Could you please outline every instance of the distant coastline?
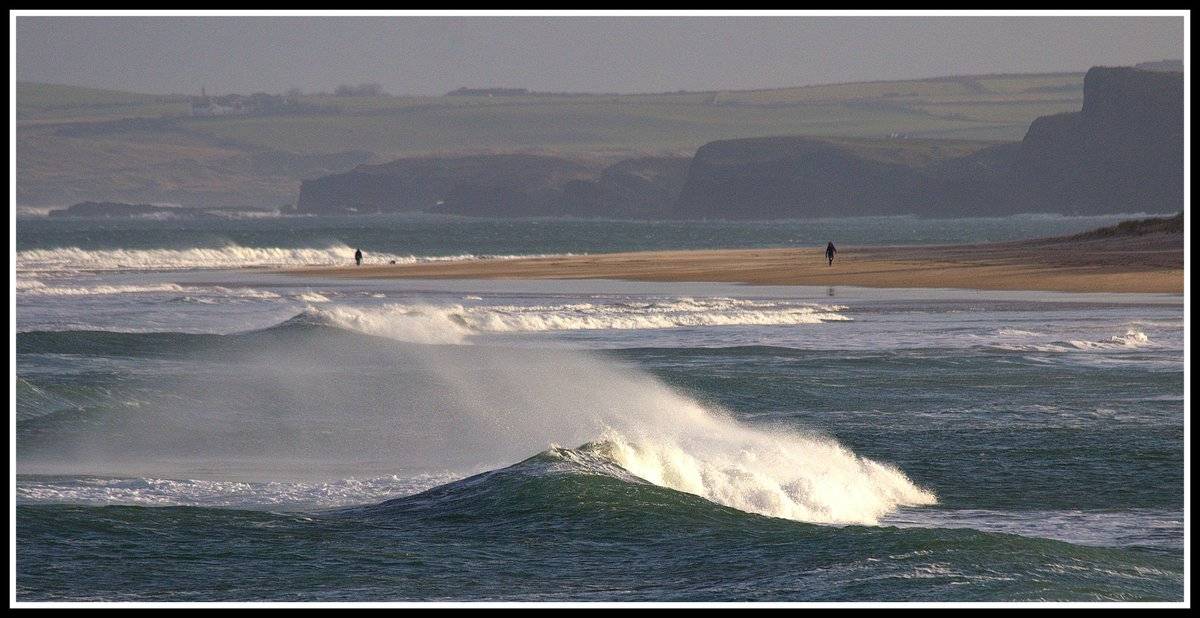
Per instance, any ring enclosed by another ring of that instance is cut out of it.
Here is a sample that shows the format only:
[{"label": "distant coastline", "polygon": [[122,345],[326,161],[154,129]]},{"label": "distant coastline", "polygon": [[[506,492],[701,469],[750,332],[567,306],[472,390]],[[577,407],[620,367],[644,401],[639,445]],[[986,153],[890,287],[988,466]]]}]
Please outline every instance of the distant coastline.
[{"label": "distant coastline", "polygon": [[144,204],[135,204],[119,202],[98,202],[89,201],[78,203],[66,208],[48,210],[46,217],[102,218],[142,218],[160,216],[194,217],[215,216],[235,216],[245,211],[229,208],[198,208]]},{"label": "distant coastline", "polygon": [[[543,216],[587,218],[760,220],[909,213],[921,216],[996,216],[1031,211],[1076,214],[1174,211],[1173,201],[1146,196],[1181,184],[1156,177],[1176,168],[1182,156],[1170,143],[1160,149],[1174,154],[1169,169],[1134,152],[1121,166],[1136,183],[1124,183],[1134,200],[1093,180],[1060,176],[1061,171],[1096,169],[1071,153],[1123,153],[1129,144],[1162,143],[1145,135],[1127,143],[1132,126],[1111,132],[1085,99],[1107,87],[1082,73],[964,75],[908,80],[823,84],[757,90],[623,94],[522,92],[511,88],[467,88],[464,96],[404,97],[378,92],[251,94],[207,98],[239,113],[218,114],[189,95],[152,95],[27,82],[18,83],[17,140],[23,163],[16,190],[18,210],[35,212],[84,200],[313,214],[412,212],[512,218]],[[1099,67],[1130,82],[1108,90],[1129,95],[1133,123],[1175,123],[1154,101],[1170,101],[1178,88],[1138,88],[1134,81],[1178,81],[1179,73]],[[1066,191],[1042,203],[1006,198],[1013,168],[1013,164],[1033,160],[1052,163],[1038,193]],[[533,162],[514,176],[504,164],[521,157]],[[1179,63],[1155,62],[1137,67],[1171,71]],[[1068,146],[1071,152],[1038,150],[1046,144]],[[1051,138],[1020,143],[1032,134]],[[1081,150],[1071,134],[1089,141]]]},{"label": "distant coastline", "polygon": [[[588,161],[559,154],[507,153],[408,157],[302,181],[296,210],[320,214],[419,212],[491,217],[565,216],[690,220],[695,219],[758,220],[852,216],[910,215],[951,217],[994,216],[1030,212],[1069,214],[1106,214],[1137,211],[1167,213],[1183,206],[1183,73],[1122,67],[1093,67],[1084,77],[1080,110],[1036,117],[1020,142],[919,138],[902,131],[876,136],[781,135],[718,140],[705,143],[690,155],[644,156]],[[871,109],[891,109],[887,101],[870,103]],[[1031,87],[1039,94],[1060,85]]]}]

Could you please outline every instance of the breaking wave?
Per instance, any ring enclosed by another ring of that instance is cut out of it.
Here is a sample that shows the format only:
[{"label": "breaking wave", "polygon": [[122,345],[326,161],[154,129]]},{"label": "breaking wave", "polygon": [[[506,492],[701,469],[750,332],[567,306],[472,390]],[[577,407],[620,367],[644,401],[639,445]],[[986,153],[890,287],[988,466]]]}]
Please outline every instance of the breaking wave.
[{"label": "breaking wave", "polygon": [[892,466],[858,456],[832,439],[783,431],[777,433],[737,423],[697,407],[690,411],[691,422],[672,432],[656,435],[629,435],[612,430],[598,448],[624,470],[653,484],[702,497],[708,500],[746,512],[813,523],[844,524],[877,524],[879,518],[901,506],[936,505],[937,496],[915,485],[903,472]]},{"label": "breaking wave", "polygon": [[[385,341],[339,341],[339,331],[322,325],[329,319],[367,319],[372,314],[341,315],[338,307],[309,311],[270,329],[234,335],[162,333],[53,332],[21,333],[18,354],[63,352],[96,355],[181,355],[221,359],[228,372],[216,393],[188,373],[167,384],[132,385],[92,396],[69,390],[42,390],[43,410],[28,410],[18,427],[26,473],[56,474],[67,465],[116,476],[135,470],[153,472],[134,482],[85,481],[74,487],[27,485],[22,497],[39,501],[111,500],[149,505],[171,504],[236,505],[258,493],[283,506],[309,500],[317,506],[352,502],[353,486],[256,487],[165,481],[177,460],[207,469],[295,469],[300,477],[338,468],[348,461],[388,462],[380,474],[411,468],[468,473],[543,451],[536,474],[558,479],[603,476],[632,486],[626,494],[648,483],[746,512],[813,523],[870,525],[898,507],[934,504],[937,498],[895,467],[860,455],[827,436],[787,427],[740,422],[727,410],[698,401],[646,374],[604,359],[569,351],[398,345]],[[833,307],[771,306],[722,298],[717,306],[807,315],[832,311]],[[389,314],[374,315],[391,329],[407,322],[411,333],[423,333],[419,319],[464,326],[466,321],[424,311],[414,325]],[[314,371],[335,362],[356,368],[351,380],[314,379]],[[406,491],[387,481],[362,490],[359,504],[379,499],[383,491]],[[533,490],[519,487],[506,501],[519,504]],[[697,311],[706,301],[683,299],[671,303]],[[23,388],[31,393],[43,386],[32,382]]]},{"label": "breaking wave", "polygon": [[[1143,332],[1132,328],[1122,335],[1115,335],[1107,339],[1094,341],[1077,339],[1039,343],[1015,344],[997,344],[996,348],[1009,351],[1036,352],[1064,352],[1110,350],[1133,350],[1157,345]],[[1002,331],[1002,335],[1037,335],[1037,333],[1021,331]]]},{"label": "breaking wave", "polygon": [[[387,500],[422,499],[420,492],[459,494],[441,501],[449,505],[472,501],[463,489],[492,484],[497,476],[521,476],[524,480],[602,477],[633,486],[621,493],[629,499],[638,486],[650,485],[688,494],[747,513],[811,523],[843,525],[877,525],[881,518],[901,507],[916,507],[937,504],[936,495],[919,487],[897,468],[859,456],[831,440],[788,432],[773,433],[741,425],[695,406],[684,406],[690,423],[656,435],[609,430],[601,440],[575,448],[554,447],[512,466],[461,480],[459,475],[448,473],[307,482],[264,482],[157,478],[33,477],[21,480],[16,489],[18,504],[55,503],[102,505],[189,506],[303,510],[376,504],[371,509],[388,508]],[[514,510],[527,510],[535,488],[528,484],[522,487],[499,487],[509,493]]]},{"label": "breaking wave", "polygon": [[[180,249],[83,249],[75,247],[64,247],[49,249],[28,249],[17,252],[17,272],[147,270],[224,269],[260,267],[343,265],[352,263],[355,249],[339,242],[322,248],[271,247],[248,247],[234,244],[212,247],[195,247]],[[548,257],[539,255],[487,255],[419,256],[366,252],[365,264],[408,264],[422,262],[478,260],[483,259],[515,259],[525,257]]]},{"label": "breaking wave", "polygon": [[857,456],[832,442],[822,443],[797,436],[777,436],[778,442],[771,445],[760,431],[726,425],[706,428],[726,432],[683,446],[670,438],[632,443],[612,432],[607,439],[572,448],[555,446],[519,463],[442,485],[421,493],[350,510],[391,517],[405,511],[472,513],[498,520],[527,516],[541,505],[551,510],[598,509],[674,510],[676,516],[703,504],[691,496],[747,513],[810,523],[840,525],[878,525],[880,518],[898,508],[936,505],[936,496],[914,485],[900,470]]},{"label": "breaking wave", "polygon": [[831,321],[846,321],[852,319],[838,312],[845,310],[845,306],[719,298],[703,299],[681,298],[656,302],[601,304],[584,303],[534,306],[504,305],[471,307],[460,305],[417,305],[395,304],[366,308],[342,306],[317,308],[308,306],[301,317],[368,334],[421,343],[459,343],[474,334],[586,330],[633,330],[717,326],[818,324]]},{"label": "breaking wave", "polygon": [[229,298],[258,299],[275,299],[280,297],[278,293],[250,288],[230,288],[219,286],[194,286],[165,283],[138,285],[134,284],[66,285],[50,285],[35,279],[18,279],[15,286],[19,296],[27,297],[94,296],[125,294],[172,293],[197,294],[207,294]]}]

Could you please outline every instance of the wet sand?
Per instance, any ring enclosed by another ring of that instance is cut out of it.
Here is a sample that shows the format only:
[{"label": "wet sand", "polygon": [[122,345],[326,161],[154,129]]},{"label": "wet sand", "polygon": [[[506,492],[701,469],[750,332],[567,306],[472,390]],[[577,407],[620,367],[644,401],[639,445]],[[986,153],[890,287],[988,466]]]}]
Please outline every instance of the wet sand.
[{"label": "wet sand", "polygon": [[616,279],[646,281],[732,282],[767,285],[855,286],[905,288],[965,288],[987,290],[1035,290],[1077,292],[1183,293],[1184,279],[1182,234],[1153,234],[1084,240],[1060,238],[976,245],[879,247],[841,247],[832,267],[824,261],[824,247],[637,252],[539,258],[373,265],[353,266],[316,267],[284,271],[294,275],[357,278],[518,279]]}]

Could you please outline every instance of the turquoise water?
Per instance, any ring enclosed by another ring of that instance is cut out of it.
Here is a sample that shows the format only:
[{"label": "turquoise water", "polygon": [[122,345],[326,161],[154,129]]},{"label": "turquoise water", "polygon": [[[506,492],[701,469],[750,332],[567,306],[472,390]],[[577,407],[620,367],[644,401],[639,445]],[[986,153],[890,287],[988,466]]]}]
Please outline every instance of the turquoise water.
[{"label": "turquoise water", "polygon": [[[17,592],[19,600],[881,600],[1181,600],[1183,595],[1183,313],[1181,297],[605,282],[345,281],[299,279],[252,270],[207,269],[196,261],[231,255],[190,251],[164,221],[44,231],[20,223],[18,243],[18,253],[17,420]],[[382,224],[351,239],[339,221],[305,220],[287,235],[239,237],[264,221],[202,223],[240,248],[326,249],[339,243],[397,255],[508,255],[528,240],[470,241],[496,223],[420,221],[458,243],[439,253],[384,242],[395,231]],[[633,248],[629,224],[575,221],[523,253],[594,252],[596,247]],[[746,226],[715,232],[699,224],[671,232],[703,248],[742,233],[773,245],[784,232]],[[954,225],[939,223],[895,242],[947,242]],[[571,226],[596,226],[610,241],[570,245]],[[320,259],[322,253],[252,253],[266,259]],[[993,220],[1014,230],[1029,222]]]}]

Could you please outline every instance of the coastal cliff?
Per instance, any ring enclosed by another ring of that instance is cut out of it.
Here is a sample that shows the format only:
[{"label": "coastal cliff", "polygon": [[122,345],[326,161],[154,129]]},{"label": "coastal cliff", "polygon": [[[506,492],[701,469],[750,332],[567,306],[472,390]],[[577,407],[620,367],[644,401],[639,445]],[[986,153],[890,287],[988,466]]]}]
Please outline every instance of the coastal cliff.
[{"label": "coastal cliff", "polygon": [[1183,94],[1181,73],[1096,67],[1086,73],[1082,111],[1037,118],[1020,144],[1001,144],[923,165],[875,160],[859,146],[831,144],[805,137],[762,138],[714,142],[699,148],[673,212],[677,217],[741,219],[905,214],[959,216],[1002,215],[1023,212],[1082,214],[1180,211],[1183,206]]},{"label": "coastal cliff", "polygon": [[1000,216],[1028,211],[1080,215],[1128,212],[1179,212],[1183,205],[1183,86],[1181,72],[1097,67],[1085,74],[1082,110],[1036,118],[1020,143],[909,139],[902,135],[877,138],[762,137],[714,141],[701,146],[692,157],[641,157],[604,167],[558,156],[514,154],[407,158],[303,182],[297,210],[304,213],[428,212],[478,216],[552,216],[699,219],[764,219],[917,214],[924,216]]},{"label": "coastal cliff", "polygon": [[557,157],[516,154],[501,154],[458,157],[416,158],[401,159],[383,165],[361,166],[349,172],[303,182],[297,210],[303,213],[370,213],[414,211],[475,216],[617,216],[657,218],[662,207],[672,202],[682,186],[687,166],[687,158],[649,157],[624,160],[607,167]]},{"label": "coastal cliff", "polygon": [[1183,95],[1182,74],[1122,68],[1092,68],[1085,77],[1085,99],[1081,112],[1042,117],[1033,122],[1019,150],[1011,177],[1014,198],[1025,201],[1029,210],[1077,214],[1180,211],[1183,206]]}]

